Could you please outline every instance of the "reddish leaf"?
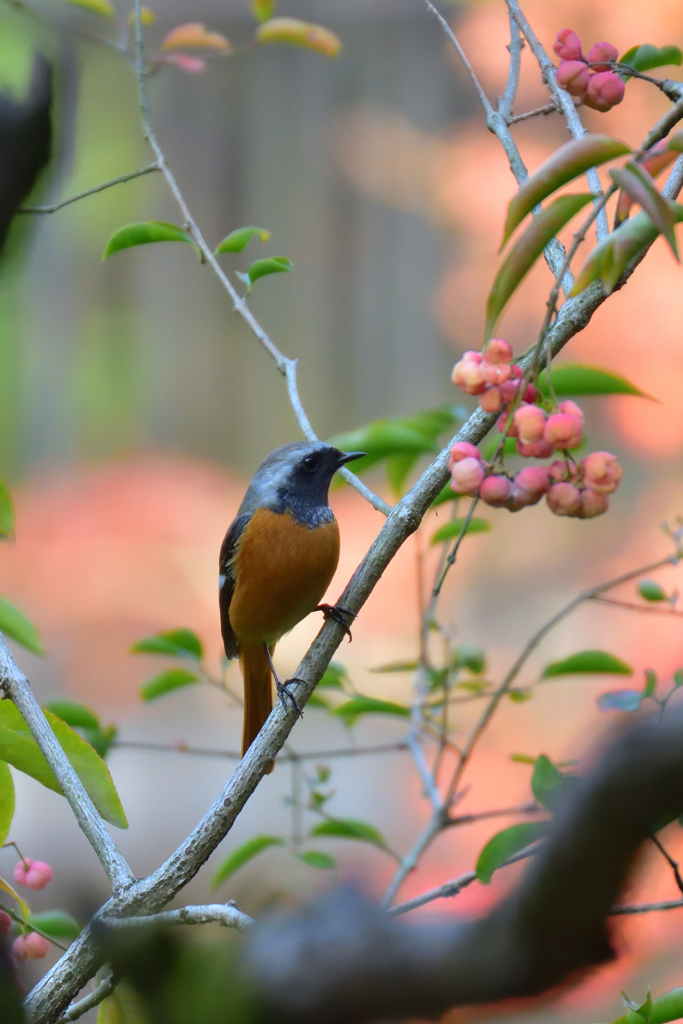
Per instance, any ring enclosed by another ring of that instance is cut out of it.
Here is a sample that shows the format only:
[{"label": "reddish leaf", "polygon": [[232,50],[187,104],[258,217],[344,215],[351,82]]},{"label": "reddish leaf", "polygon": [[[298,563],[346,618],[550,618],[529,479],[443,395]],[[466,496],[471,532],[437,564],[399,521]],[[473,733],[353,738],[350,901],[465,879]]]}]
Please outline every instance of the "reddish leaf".
[{"label": "reddish leaf", "polygon": [[162,50],[166,51],[180,48],[193,47],[212,49],[223,52],[230,49],[231,45],[227,38],[220,33],[209,31],[203,23],[194,22],[179,25],[168,33],[162,43]]},{"label": "reddish leaf", "polygon": [[305,22],[298,19],[286,17],[271,18],[259,26],[256,35],[257,40],[261,43],[284,43],[307,47],[329,57],[336,57],[341,49],[341,43],[338,37],[329,30],[321,26]]},{"label": "reddish leaf", "polygon": [[616,184],[623,188],[642,208],[648,215],[655,226],[665,237],[671,248],[675,258],[679,260],[674,228],[676,221],[672,206],[668,203],[658,191],[651,175],[637,163],[629,161],[624,168],[611,169],[610,174]]},{"label": "reddish leaf", "polygon": [[[642,162],[641,166],[655,179],[660,174],[677,159],[677,153],[666,144],[662,147],[651,150],[651,156]],[[619,195],[615,217],[615,227],[624,221],[628,216],[634,201],[627,191],[622,190]]]}]

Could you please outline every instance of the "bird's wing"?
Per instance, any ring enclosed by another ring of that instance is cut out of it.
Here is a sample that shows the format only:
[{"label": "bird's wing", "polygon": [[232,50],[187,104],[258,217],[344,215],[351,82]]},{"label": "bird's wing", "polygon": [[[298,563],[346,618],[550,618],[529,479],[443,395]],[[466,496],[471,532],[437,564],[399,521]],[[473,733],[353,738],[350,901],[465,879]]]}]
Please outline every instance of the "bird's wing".
[{"label": "bird's wing", "polygon": [[229,620],[229,610],[236,583],[234,572],[234,560],[240,538],[252,516],[248,513],[239,516],[232,522],[222,543],[219,560],[219,602],[221,622],[221,629],[225,652],[228,658],[236,658],[238,651],[238,643]]}]

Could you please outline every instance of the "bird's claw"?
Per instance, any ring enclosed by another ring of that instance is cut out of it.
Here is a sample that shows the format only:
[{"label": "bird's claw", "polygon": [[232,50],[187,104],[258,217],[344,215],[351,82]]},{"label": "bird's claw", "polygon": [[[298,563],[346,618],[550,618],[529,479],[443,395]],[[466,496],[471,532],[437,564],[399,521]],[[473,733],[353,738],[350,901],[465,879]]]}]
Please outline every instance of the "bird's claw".
[{"label": "bird's claw", "polygon": [[289,691],[288,687],[295,682],[304,682],[298,677],[293,677],[282,683],[277,679],[275,680],[278,697],[286,713],[288,709],[287,704],[287,698],[290,702],[294,709],[302,719],[303,713],[294,695]]},{"label": "bird's claw", "polygon": [[348,637],[350,642],[352,641],[352,635],[349,622],[345,618],[347,616],[351,623],[355,619],[356,614],[338,605],[322,604],[314,609],[323,613],[325,620],[332,619],[340,625]]}]

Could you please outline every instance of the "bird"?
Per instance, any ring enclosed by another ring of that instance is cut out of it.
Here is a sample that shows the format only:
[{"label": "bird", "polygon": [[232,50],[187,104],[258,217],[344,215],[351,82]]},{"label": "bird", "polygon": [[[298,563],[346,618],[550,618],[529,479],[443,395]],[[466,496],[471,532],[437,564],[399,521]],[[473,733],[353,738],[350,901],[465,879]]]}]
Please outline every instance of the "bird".
[{"label": "bird", "polygon": [[318,610],[340,622],[347,631],[353,615],[340,607],[320,604],[336,570],[340,549],[339,527],[327,497],[333,474],[344,465],[367,454],[359,451],[345,452],[327,443],[303,441],[284,444],[270,453],[258,467],[222,543],[219,560],[219,601],[222,638],[227,659],[238,657],[244,684],[244,707],[242,757],[253,742],[272,710],[272,679],[285,708],[287,697],[300,714],[298,704],[287,688],[290,681],[281,684],[273,664],[273,653],[278,640],[311,612]]}]

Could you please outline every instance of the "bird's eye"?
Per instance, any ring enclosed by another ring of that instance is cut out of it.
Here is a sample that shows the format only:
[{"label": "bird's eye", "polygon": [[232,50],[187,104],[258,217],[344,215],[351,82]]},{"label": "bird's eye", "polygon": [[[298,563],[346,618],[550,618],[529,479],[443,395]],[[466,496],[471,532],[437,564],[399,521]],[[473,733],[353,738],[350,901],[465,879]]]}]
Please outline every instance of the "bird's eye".
[{"label": "bird's eye", "polygon": [[308,455],[302,459],[302,464],[306,471],[312,472],[316,469],[318,460],[314,455]]}]

